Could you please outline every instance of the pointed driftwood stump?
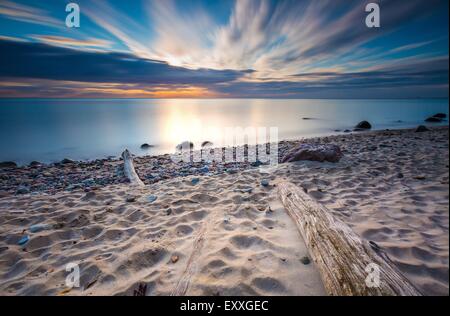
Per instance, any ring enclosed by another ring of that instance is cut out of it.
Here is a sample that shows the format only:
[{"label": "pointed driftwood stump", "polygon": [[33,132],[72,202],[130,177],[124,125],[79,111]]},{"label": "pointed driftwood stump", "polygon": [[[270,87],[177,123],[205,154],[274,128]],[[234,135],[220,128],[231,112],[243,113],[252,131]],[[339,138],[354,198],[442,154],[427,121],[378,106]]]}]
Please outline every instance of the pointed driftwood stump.
[{"label": "pointed driftwood stump", "polygon": [[[295,223],[298,229],[303,237],[310,254],[318,269],[328,295],[345,296],[351,295],[360,296],[382,295],[395,296],[414,296],[422,294],[402,274],[386,254],[373,242],[369,242],[360,238],[348,225],[333,216],[327,208],[314,200],[301,189],[289,182],[283,182],[278,185],[280,197],[288,213]],[[372,268],[376,265],[379,275],[379,285],[375,286],[373,276],[377,277]]]},{"label": "pointed driftwood stump", "polygon": [[140,179],[135,170],[131,153],[127,149],[122,153],[122,157],[124,162],[124,173],[125,175],[129,180],[132,186],[133,185],[139,186],[143,186],[145,185]]}]

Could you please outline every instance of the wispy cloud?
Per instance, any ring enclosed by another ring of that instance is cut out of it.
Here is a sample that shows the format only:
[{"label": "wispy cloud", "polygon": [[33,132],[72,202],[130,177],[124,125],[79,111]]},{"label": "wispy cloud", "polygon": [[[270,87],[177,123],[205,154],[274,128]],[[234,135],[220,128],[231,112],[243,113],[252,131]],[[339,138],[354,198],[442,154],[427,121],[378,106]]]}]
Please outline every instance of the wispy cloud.
[{"label": "wispy cloud", "polygon": [[30,35],[29,37],[40,42],[55,46],[71,48],[93,49],[97,48],[101,48],[106,49],[112,47],[112,42],[106,40],[93,38],[81,39],[83,40],[59,36],[41,35]]},{"label": "wispy cloud", "polygon": [[64,21],[59,20],[52,17],[45,11],[32,6],[21,4],[6,0],[2,0],[0,3],[0,15],[10,19],[28,23],[44,25],[54,27],[60,27],[64,25]]}]

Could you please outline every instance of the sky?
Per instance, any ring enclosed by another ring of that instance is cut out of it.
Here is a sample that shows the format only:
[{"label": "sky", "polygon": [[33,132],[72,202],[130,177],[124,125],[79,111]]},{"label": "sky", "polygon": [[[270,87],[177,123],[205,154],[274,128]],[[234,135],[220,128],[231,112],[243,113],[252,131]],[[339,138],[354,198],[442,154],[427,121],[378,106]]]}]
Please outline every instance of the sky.
[{"label": "sky", "polygon": [[[448,98],[449,85],[448,34],[449,27],[448,0],[282,0],[278,1],[270,0],[100,0],[76,1],[56,0],[24,1],[0,0],[0,97],[85,98],[419,98]],[[371,2],[379,3],[381,23],[379,28],[367,28],[365,6]],[[72,2],[80,6],[80,28],[66,27],[66,4]]]}]

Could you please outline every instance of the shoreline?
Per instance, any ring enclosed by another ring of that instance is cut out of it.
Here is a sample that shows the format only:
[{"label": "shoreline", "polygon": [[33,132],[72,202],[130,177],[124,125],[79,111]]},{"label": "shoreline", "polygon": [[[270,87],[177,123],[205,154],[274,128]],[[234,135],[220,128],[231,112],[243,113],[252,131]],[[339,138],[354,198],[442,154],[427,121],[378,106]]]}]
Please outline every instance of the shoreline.
[{"label": "shoreline", "polygon": [[[116,184],[125,184],[128,180],[124,177],[122,169],[122,159],[119,152],[116,157],[112,158],[97,159],[88,161],[74,161],[65,159],[60,162],[45,164],[38,162],[23,166],[0,168],[0,197],[13,194],[39,193],[40,192],[52,194],[59,191],[70,191],[82,189],[86,192],[97,189],[104,186]],[[176,163],[172,161],[169,154],[155,155],[134,156],[136,171],[145,184],[152,184],[160,181],[178,177],[183,177],[194,175],[233,173],[265,165],[261,163],[237,162],[229,163],[186,162]],[[301,143],[328,141],[367,136],[390,133],[407,133],[415,130],[415,128],[404,129],[355,131],[350,133],[338,134],[308,138],[301,138],[294,140],[282,140],[278,142],[279,156],[279,164],[284,155],[293,147]],[[438,130],[448,130],[450,126],[429,127],[431,131]],[[231,147],[235,150],[244,146]],[[214,150],[226,149],[225,148],[210,148]]]}]

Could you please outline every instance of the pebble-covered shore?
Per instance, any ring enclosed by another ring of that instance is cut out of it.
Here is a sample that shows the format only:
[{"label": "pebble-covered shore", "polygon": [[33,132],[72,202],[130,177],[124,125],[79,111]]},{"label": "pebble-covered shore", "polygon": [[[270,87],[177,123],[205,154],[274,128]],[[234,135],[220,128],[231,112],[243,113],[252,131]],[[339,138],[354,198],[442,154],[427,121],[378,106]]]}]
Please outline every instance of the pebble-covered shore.
[{"label": "pebble-covered shore", "polygon": [[[45,164],[34,162],[27,166],[17,167],[4,166],[0,168],[0,197],[15,194],[22,194],[42,192],[52,194],[61,191],[67,191],[82,190],[86,192],[97,189],[104,186],[128,182],[123,173],[123,162],[121,158],[108,158],[85,162],[72,161],[67,159],[57,163]],[[236,173],[247,169],[259,167],[262,163],[258,161],[254,162],[219,163],[215,162],[210,163],[202,162],[174,162],[169,155],[135,157],[134,161],[137,173],[146,185],[173,178],[195,175],[215,175],[225,173]],[[344,153],[352,148],[351,142],[356,138],[368,136],[385,138],[389,141],[390,136],[414,132],[413,128],[403,130],[390,130],[352,133],[290,141],[282,141],[278,143],[278,157],[280,162],[287,152],[302,143],[326,143],[345,144]],[[370,141],[361,142],[355,150],[370,151],[376,151],[378,146],[372,146]],[[435,132],[444,129],[448,131],[448,127],[438,127],[424,134],[431,135]],[[418,137],[423,133],[417,133]]]}]

